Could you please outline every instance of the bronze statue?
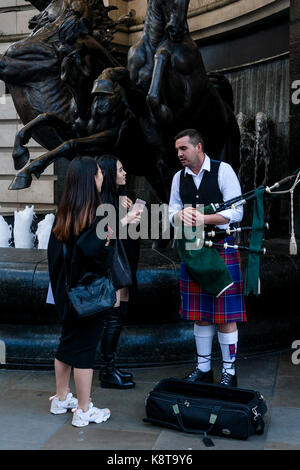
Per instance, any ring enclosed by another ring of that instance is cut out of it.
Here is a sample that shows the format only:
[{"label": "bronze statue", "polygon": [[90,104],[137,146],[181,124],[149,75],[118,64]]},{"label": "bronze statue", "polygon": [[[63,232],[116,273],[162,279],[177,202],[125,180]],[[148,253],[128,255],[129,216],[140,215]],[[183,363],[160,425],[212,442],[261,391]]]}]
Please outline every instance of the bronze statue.
[{"label": "bronze statue", "polygon": [[[76,12],[65,9],[65,4],[60,0],[52,0],[45,10],[36,16],[32,25],[34,29],[31,35],[26,38],[11,45],[4,55],[0,55],[0,79],[5,82],[12,96],[14,104],[23,124],[30,122],[42,113],[48,112],[54,114],[67,123],[72,124],[72,111],[71,106],[72,94],[61,77],[61,66],[64,56],[59,50],[62,44],[60,37],[68,21]],[[111,40],[111,34],[110,29],[114,29],[114,23],[108,18],[108,12],[112,7],[105,9],[102,0],[80,0],[89,7],[88,12],[93,21],[91,26],[94,40],[99,43],[99,49],[105,49],[106,53],[104,62],[95,73],[94,79],[105,66],[115,66],[119,63],[107,49],[107,45]],[[38,143],[47,149],[54,148],[68,138],[58,129],[52,126],[41,130],[37,128],[32,136]],[[21,169],[27,161],[15,155],[15,169]],[[81,13],[77,12],[77,23],[84,22],[85,18]],[[106,27],[106,36],[103,36],[101,28],[104,23]],[[50,2],[46,0],[38,3],[45,6]],[[101,50],[98,55],[102,60]],[[95,7],[98,2],[99,8]],[[101,12],[102,17],[98,18]]]},{"label": "bronze statue", "polygon": [[229,161],[236,169],[239,162],[239,130],[232,109],[223,101],[206,74],[199,48],[189,34],[187,22],[187,12],[190,0],[148,0],[148,6],[144,29],[141,39],[130,49],[128,57],[128,66],[131,78],[145,95],[155,120],[163,125],[170,123],[177,129],[188,128],[197,128],[203,135],[206,145],[207,153],[214,158]]},{"label": "bronze statue", "polygon": [[[37,128],[53,125],[71,137],[55,148],[35,159],[18,172],[12,184],[14,189],[19,189],[30,186],[32,179],[32,175],[39,177],[49,164],[62,157],[71,159],[80,154],[86,154],[98,156],[111,151],[122,159],[129,173],[137,175],[145,175],[149,182],[163,201],[166,197],[165,189],[162,185],[161,176],[157,168],[153,147],[149,140],[153,135],[152,129],[147,142],[143,121],[138,119],[130,109],[128,102],[125,96],[125,89],[121,84],[130,82],[128,70],[122,67],[106,68],[95,81],[90,95],[92,99],[90,116],[88,121],[83,121],[80,115],[80,96],[79,92],[85,79],[83,69],[72,66],[72,61],[79,60],[74,53],[63,61],[63,79],[72,84],[72,88],[74,96],[74,117],[78,115],[72,127],[56,116],[48,114],[41,115],[21,129],[16,136],[14,152],[17,156],[24,155],[29,158],[28,150],[25,146]],[[146,102],[141,102],[138,107],[146,114],[147,110]],[[131,108],[136,104],[135,99]]]},{"label": "bronze statue", "polygon": [[[199,49],[190,36],[187,23],[187,11],[190,0],[149,0],[143,36],[129,51],[127,69],[115,66],[111,53],[101,46],[97,47],[94,32],[90,30],[87,10],[77,11],[78,19],[68,15],[69,10],[64,11],[64,17],[57,26],[60,45],[57,49],[63,59],[59,61],[61,74],[58,85],[66,87],[73,97],[72,106],[68,103],[68,120],[59,113],[44,114],[25,126],[16,137],[14,153],[15,161],[22,164],[28,161],[29,155],[25,146],[31,136],[35,137],[42,126],[46,125],[62,136],[57,145],[46,146],[50,151],[22,168],[11,185],[11,190],[30,186],[33,173],[38,177],[50,163],[61,157],[72,158],[76,155],[89,153],[97,156],[106,151],[112,151],[121,157],[131,174],[146,176],[163,202],[168,200],[171,178],[178,165],[174,151],[173,136],[183,128],[198,128],[207,143],[206,152],[213,158],[228,161],[236,169],[239,164],[239,130],[233,111],[232,96],[227,82],[217,75],[207,76]],[[95,82],[92,93],[92,81],[96,78],[93,65],[98,57],[100,71],[105,67],[108,60],[112,62],[108,70],[104,70]],[[81,33],[77,25],[72,27],[72,21],[80,25]],[[80,0],[87,3],[100,0]]]}]

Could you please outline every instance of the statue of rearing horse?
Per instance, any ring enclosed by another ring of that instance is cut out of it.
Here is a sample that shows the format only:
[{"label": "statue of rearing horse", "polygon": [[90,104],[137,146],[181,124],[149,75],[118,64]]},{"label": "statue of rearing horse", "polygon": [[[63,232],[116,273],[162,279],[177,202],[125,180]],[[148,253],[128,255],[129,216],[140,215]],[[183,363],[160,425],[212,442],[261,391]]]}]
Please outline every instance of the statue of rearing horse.
[{"label": "statue of rearing horse", "polygon": [[[108,18],[108,12],[115,7],[104,7],[102,0],[30,0],[36,7],[45,8],[31,20],[32,33],[27,37],[12,44],[4,54],[0,56],[0,80],[4,81],[11,93],[14,104],[22,123],[26,124],[36,118],[43,113],[50,113],[54,114],[67,123],[72,125],[72,94],[61,77],[61,67],[64,56],[58,52],[61,45],[60,35],[64,27],[66,30],[73,14],[79,13],[80,17],[89,21],[93,29],[97,29],[97,24],[103,22],[103,26],[108,23],[107,30],[114,27],[114,22]],[[53,149],[65,141],[70,136],[61,129],[50,126],[41,129],[37,127],[32,136],[41,146],[47,149]],[[118,62],[109,51],[104,50],[99,42],[97,56],[102,63],[94,64],[98,66],[94,78],[106,67],[117,66]],[[20,169],[25,165],[26,159],[15,160],[15,168]],[[81,99],[82,106],[87,105],[83,92]]]},{"label": "statue of rearing horse", "polygon": [[199,48],[190,36],[187,21],[187,13],[190,0],[149,0],[143,34],[140,39],[130,50],[128,56],[128,67],[131,79],[146,98],[151,113],[154,121],[157,125],[172,129],[173,135],[179,130],[192,127],[198,129],[203,135],[206,146],[206,150],[213,158],[228,161],[236,170],[239,164],[239,131],[233,111],[221,97],[207,76]]}]

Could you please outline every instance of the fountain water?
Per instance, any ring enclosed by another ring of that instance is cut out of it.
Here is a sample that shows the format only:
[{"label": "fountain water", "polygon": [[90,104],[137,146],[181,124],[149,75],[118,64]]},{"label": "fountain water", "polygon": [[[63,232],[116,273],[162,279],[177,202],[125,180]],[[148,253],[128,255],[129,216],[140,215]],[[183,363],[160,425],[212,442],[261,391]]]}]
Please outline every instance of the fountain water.
[{"label": "fountain water", "polygon": [[34,206],[29,207],[28,206],[23,210],[14,212],[14,226],[9,225],[3,216],[0,216],[0,247],[8,247],[13,246],[16,248],[34,248],[36,239],[38,241],[37,246],[38,249],[47,249],[48,243],[55,217],[55,215],[51,213],[46,215],[37,225],[37,229],[34,234],[32,230],[32,222],[36,219],[36,215],[34,212]]},{"label": "fountain water", "polygon": [[14,244],[15,248],[33,248],[34,244],[35,235],[31,232],[31,227],[34,216],[34,206],[29,207],[27,205],[23,211],[14,211],[14,227],[13,231],[14,239]]},{"label": "fountain water", "polygon": [[12,226],[8,224],[5,220],[3,216],[0,216],[0,247],[9,247],[10,245],[11,236],[12,232]]},{"label": "fountain water", "polygon": [[39,222],[37,228],[36,235],[38,239],[38,249],[47,249],[48,245],[48,243],[55,217],[54,214],[47,214],[43,220]]}]

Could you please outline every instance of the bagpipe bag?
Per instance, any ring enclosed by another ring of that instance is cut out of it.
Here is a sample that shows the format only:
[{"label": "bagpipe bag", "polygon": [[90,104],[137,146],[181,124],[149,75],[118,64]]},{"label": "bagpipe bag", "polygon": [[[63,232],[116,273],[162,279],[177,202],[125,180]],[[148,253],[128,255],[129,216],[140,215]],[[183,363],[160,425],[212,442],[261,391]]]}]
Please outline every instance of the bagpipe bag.
[{"label": "bagpipe bag", "polygon": [[178,254],[184,263],[189,274],[194,281],[198,283],[208,293],[218,297],[228,288],[233,284],[232,276],[217,248],[204,246],[192,249],[188,249],[189,244],[195,245],[197,241],[196,233],[196,227],[185,227],[182,231],[182,236],[176,240]]}]

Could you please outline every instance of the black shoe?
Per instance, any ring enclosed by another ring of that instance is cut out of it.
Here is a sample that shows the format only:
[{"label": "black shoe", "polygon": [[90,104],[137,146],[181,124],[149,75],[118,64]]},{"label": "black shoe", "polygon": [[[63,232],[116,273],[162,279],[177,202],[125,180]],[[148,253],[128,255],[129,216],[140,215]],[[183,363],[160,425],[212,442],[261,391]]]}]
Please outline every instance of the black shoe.
[{"label": "black shoe", "polygon": [[115,365],[114,370],[122,379],[128,379],[132,380],[133,379],[133,375],[132,373],[123,371],[119,369],[118,369]]},{"label": "black shoe", "polygon": [[111,360],[104,361],[104,365],[100,368],[99,375],[99,380],[101,380],[102,374],[108,369],[112,369],[114,373],[118,374],[122,379],[123,380],[127,380],[131,381],[133,379],[133,375],[132,373],[123,371],[119,369],[115,366],[114,359],[109,359]]},{"label": "black shoe", "polygon": [[214,382],[213,371],[211,368],[208,372],[204,372],[197,368],[194,371],[186,377],[184,379],[190,382],[199,382],[212,383]]},{"label": "black shoe", "polygon": [[123,379],[112,367],[107,367],[105,368],[104,368],[99,378],[100,378],[100,383],[102,388],[106,388],[127,389],[134,388],[136,383],[131,380],[127,379]]},{"label": "black shoe", "polygon": [[225,371],[225,372],[222,373],[222,378],[221,376],[220,385],[222,385],[232,387],[237,387],[237,378],[236,373],[233,375]]}]

